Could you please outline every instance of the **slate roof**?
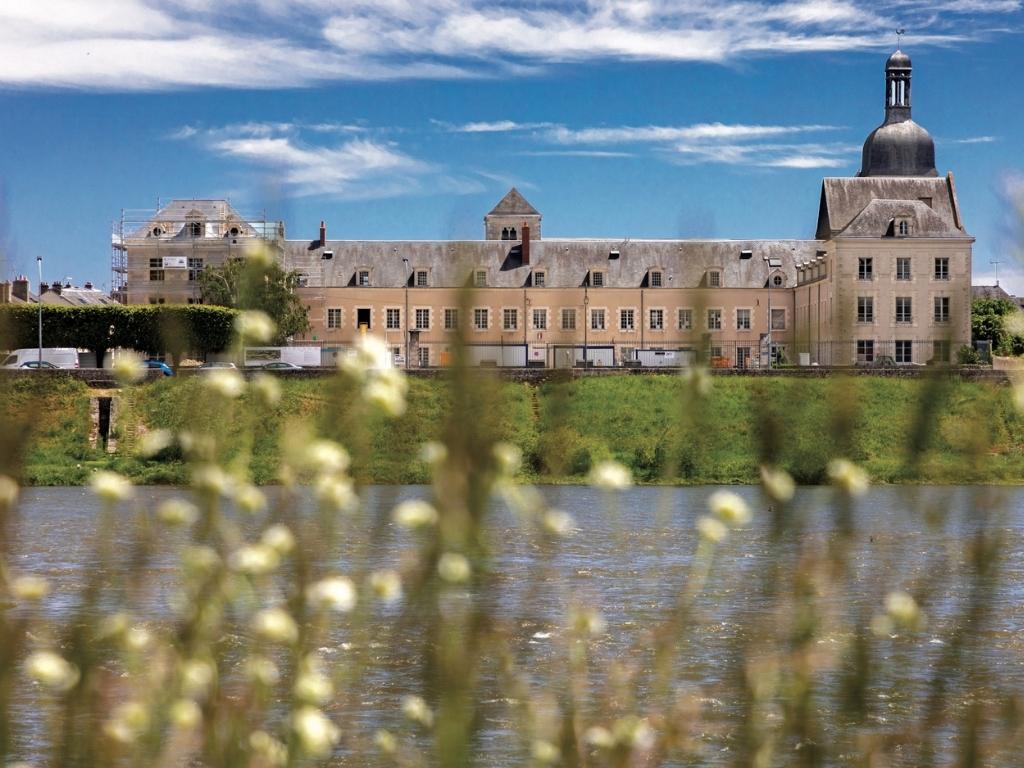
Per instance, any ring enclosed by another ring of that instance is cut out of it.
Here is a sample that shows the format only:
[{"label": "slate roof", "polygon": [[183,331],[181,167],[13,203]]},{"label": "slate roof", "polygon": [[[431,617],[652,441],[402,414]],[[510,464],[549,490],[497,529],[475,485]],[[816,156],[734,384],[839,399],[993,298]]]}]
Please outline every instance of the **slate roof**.
[{"label": "slate roof", "polygon": [[[174,199],[164,206],[141,226],[124,236],[128,238],[190,238],[191,234],[186,230],[186,223],[190,220],[198,220],[206,223],[204,234],[204,238],[218,238],[226,235],[232,227],[237,227],[243,236],[255,236],[260,233],[240,215],[236,209],[227,201],[222,199],[201,200],[197,199]],[[164,231],[164,235],[154,236],[153,229],[158,226]]]},{"label": "slate roof", "polygon": [[982,285],[971,285],[971,296],[972,300],[983,299],[1002,299],[1012,301],[1017,304],[1017,298],[1009,294],[999,285],[990,286]]},{"label": "slate roof", "polygon": [[[885,232],[878,232],[878,220],[884,213],[894,209],[893,202],[919,203],[932,212],[927,215],[918,205],[908,205],[908,209],[915,217],[915,237],[970,237],[963,227],[959,212],[952,175],[943,178],[915,177],[836,177],[823,180],[817,232],[817,238],[824,240],[842,236],[881,237]],[[863,214],[867,214],[858,223],[855,234],[847,229]],[[930,200],[930,207],[922,200]],[[871,211],[866,210],[875,202]]]},{"label": "slate roof", "polygon": [[[645,286],[650,269],[661,269],[664,287],[700,287],[708,270],[716,269],[722,272],[722,287],[763,288],[770,274],[765,258],[780,259],[787,286],[796,285],[795,263],[813,259],[825,246],[817,240],[607,240],[547,238],[531,242],[531,265],[523,265],[519,243],[496,240],[466,241],[328,241],[325,250],[332,252],[332,258],[323,260],[321,249],[311,248],[309,242],[289,241],[284,242],[284,266],[306,274],[308,287],[342,287],[355,285],[355,271],[370,268],[372,287],[404,287],[415,269],[428,269],[430,287],[459,287],[465,285],[475,270],[487,269],[487,287],[520,288],[530,285],[532,270],[545,270],[545,287],[570,288],[581,287],[592,269],[604,270],[606,288],[632,288]],[[751,251],[751,258],[741,259],[741,251]]]},{"label": "slate roof", "polygon": [[910,234],[905,237],[962,237],[963,232],[954,227],[951,222],[937,214],[931,207],[918,200],[909,201],[901,200],[873,200],[863,209],[843,231],[842,235],[848,237],[885,237],[894,235],[894,221],[896,217],[907,218],[910,223]]},{"label": "slate roof", "polygon": [[500,216],[523,215],[539,216],[541,215],[522,195],[514,186],[509,191],[486,216]]}]

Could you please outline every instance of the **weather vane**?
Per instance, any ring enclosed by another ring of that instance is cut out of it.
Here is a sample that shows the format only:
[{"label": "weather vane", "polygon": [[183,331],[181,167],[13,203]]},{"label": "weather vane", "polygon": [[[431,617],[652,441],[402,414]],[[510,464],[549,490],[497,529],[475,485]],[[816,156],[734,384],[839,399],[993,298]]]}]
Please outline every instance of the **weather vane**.
[{"label": "weather vane", "polygon": [[901,39],[905,32],[905,28],[899,28],[896,30],[897,38],[897,48],[899,49],[901,46]]}]

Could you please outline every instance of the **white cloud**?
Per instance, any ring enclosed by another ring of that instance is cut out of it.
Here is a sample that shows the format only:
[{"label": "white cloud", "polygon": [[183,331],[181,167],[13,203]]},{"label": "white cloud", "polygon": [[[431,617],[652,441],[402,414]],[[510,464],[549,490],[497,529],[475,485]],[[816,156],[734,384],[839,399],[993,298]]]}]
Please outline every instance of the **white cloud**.
[{"label": "white cloud", "polygon": [[988,135],[982,135],[984,136],[979,136],[950,140],[948,140],[948,143],[959,144],[968,144],[991,143],[998,141],[997,137]]},{"label": "white cloud", "polygon": [[550,127],[551,123],[542,122],[528,123],[521,123],[509,120],[471,122],[460,125],[454,125],[434,120],[435,124],[443,126],[449,131],[461,133],[491,133],[527,131]]},{"label": "white cloud", "polygon": [[696,140],[747,139],[798,133],[835,130],[835,126],[821,125],[768,126],[761,125],[727,124],[716,122],[682,126],[646,126],[598,127],[573,130],[562,126],[555,127],[549,133],[549,138],[556,143],[571,144],[657,143],[681,140]]},{"label": "white cloud", "polygon": [[[1017,0],[595,0],[548,0],[527,4],[502,0],[77,0],[4,0],[0,7],[0,85],[22,88],[53,87],[123,90],[151,90],[208,87],[264,88],[293,87],[346,79],[449,78],[491,76],[526,76],[559,63],[617,60],[703,61],[730,64],[751,56],[890,48],[895,27],[903,24],[914,31],[908,45],[945,44],[970,39],[971,30],[1013,26],[1022,4]],[[964,26],[964,14],[974,14],[978,23]]]}]

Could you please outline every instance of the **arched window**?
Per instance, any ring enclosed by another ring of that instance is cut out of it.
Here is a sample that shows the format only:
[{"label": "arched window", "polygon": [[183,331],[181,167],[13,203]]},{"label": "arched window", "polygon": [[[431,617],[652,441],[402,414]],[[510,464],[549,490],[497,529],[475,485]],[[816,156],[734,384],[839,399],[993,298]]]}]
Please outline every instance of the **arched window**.
[{"label": "arched window", "polygon": [[202,222],[189,222],[188,226],[188,230],[191,237],[199,237],[203,236],[203,226]]},{"label": "arched window", "polygon": [[508,240],[509,238],[509,231],[507,227],[504,227],[501,234],[501,239],[504,240]]},{"label": "arched window", "polygon": [[516,230],[513,226],[509,231],[509,239],[512,240],[517,240],[517,234]]}]

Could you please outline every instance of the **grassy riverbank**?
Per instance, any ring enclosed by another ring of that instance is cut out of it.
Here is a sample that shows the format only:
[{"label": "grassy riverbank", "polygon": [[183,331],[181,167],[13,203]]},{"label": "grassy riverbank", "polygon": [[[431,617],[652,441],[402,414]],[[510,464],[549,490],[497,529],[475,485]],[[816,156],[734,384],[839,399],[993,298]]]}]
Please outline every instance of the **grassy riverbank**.
[{"label": "grassy riverbank", "polygon": [[[595,461],[614,457],[631,467],[638,479],[649,482],[702,483],[751,483],[763,458],[770,457],[804,483],[820,482],[829,457],[845,454],[864,466],[876,482],[1002,483],[1024,481],[1024,419],[1015,411],[1008,386],[981,382],[939,382],[867,377],[811,380],[730,377],[716,378],[708,396],[694,399],[685,383],[674,376],[620,376],[583,379],[564,384],[528,385],[481,378],[492,406],[486,415],[489,430],[523,449],[526,473],[537,481],[579,482]],[[284,380],[281,403],[269,408],[246,396],[226,409],[208,402],[199,379],[166,380],[144,385],[122,399],[118,454],[109,455],[89,446],[89,389],[70,379],[12,380],[4,390],[3,418],[14,434],[29,434],[23,457],[24,481],[36,485],[78,484],[96,468],[114,468],[141,483],[180,483],[188,479],[185,465],[173,451],[156,462],[135,456],[139,435],[149,428],[201,431],[211,425],[232,435],[230,455],[217,458],[231,462],[249,462],[256,482],[273,483],[283,444],[313,431],[339,439],[353,450],[355,475],[368,482],[397,483],[427,482],[427,472],[416,456],[422,442],[439,438],[452,397],[444,381],[410,379],[409,410],[401,419],[388,419],[358,403],[340,380]]]}]

